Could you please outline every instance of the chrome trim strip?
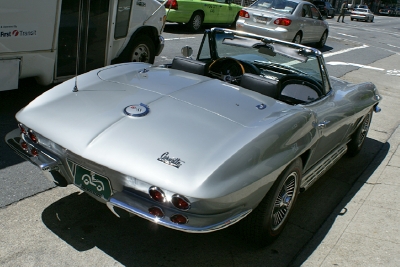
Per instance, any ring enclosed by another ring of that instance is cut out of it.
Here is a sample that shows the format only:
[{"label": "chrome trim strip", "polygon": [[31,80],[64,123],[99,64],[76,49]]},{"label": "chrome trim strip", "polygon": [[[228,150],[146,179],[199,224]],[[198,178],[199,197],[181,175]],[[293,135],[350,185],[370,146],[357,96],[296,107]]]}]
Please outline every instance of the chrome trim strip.
[{"label": "chrome trim strip", "polygon": [[[114,195],[106,204],[109,209],[118,217],[120,217],[114,209],[116,207],[121,209],[157,224],[176,230],[192,233],[206,233],[216,231],[227,227],[239,221],[249,214],[253,209],[246,210],[239,213],[231,217],[220,222],[202,227],[197,227],[191,226],[187,224],[176,224],[170,221],[166,210],[163,211],[166,213],[164,218],[158,218],[136,207],[131,206],[121,200],[128,195],[122,192]],[[185,215],[191,222],[204,219],[209,216],[195,214],[189,215],[185,213],[181,215]],[[177,210],[170,214],[172,215],[177,214],[180,212]]]},{"label": "chrome trim strip", "polygon": [[313,167],[305,174],[303,176],[302,182],[300,187],[305,190],[307,189],[332,166],[347,152],[347,145],[343,145],[333,151],[320,162],[315,166]]}]

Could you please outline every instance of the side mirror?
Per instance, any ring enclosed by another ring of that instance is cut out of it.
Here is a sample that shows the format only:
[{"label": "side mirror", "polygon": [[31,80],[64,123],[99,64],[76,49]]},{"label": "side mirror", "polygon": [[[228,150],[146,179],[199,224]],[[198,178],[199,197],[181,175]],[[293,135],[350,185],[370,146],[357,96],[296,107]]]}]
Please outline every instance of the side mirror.
[{"label": "side mirror", "polygon": [[181,50],[181,54],[185,57],[191,57],[193,54],[193,49],[189,46],[184,46]]}]

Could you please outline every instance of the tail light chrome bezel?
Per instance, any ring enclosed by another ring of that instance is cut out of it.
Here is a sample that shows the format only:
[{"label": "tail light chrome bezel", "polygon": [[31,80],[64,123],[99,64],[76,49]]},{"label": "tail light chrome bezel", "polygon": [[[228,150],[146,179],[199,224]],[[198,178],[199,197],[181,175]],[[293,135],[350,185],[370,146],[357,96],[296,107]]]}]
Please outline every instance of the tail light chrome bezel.
[{"label": "tail light chrome bezel", "polygon": [[39,139],[35,132],[33,130],[29,129],[28,132],[28,136],[32,142],[37,143],[39,143]]},{"label": "tail light chrome bezel", "polygon": [[18,123],[18,126],[20,130],[21,134],[25,134],[26,136],[27,132],[27,131],[22,123]]},{"label": "tail light chrome bezel", "polygon": [[[178,210],[186,211],[190,209],[191,208],[191,204],[189,200],[184,196],[179,194],[174,194],[171,198],[171,202],[175,208],[180,209]],[[184,203],[186,203],[186,205],[185,207],[181,207],[183,206],[179,204],[183,202]]]},{"label": "tail light chrome bezel", "polygon": [[[187,224],[189,221],[188,217],[184,215],[180,214],[176,214],[170,217],[171,222],[172,222],[176,224]],[[183,221],[181,221],[179,220],[181,219],[183,219]],[[179,218],[180,218],[180,219],[177,219]]]},{"label": "tail light chrome bezel", "polygon": [[34,157],[38,157],[39,155],[39,150],[35,149],[37,148],[32,147],[30,151],[30,152]]},{"label": "tail light chrome bezel", "polygon": [[29,147],[27,142],[23,141],[20,143],[21,148],[25,151],[29,151],[28,150]]},{"label": "tail light chrome bezel", "polygon": [[[153,206],[148,209],[148,210],[150,214],[154,216],[158,219],[161,219],[165,217],[165,214],[162,208],[155,206]],[[155,213],[154,210],[157,210],[158,212],[159,213]]]},{"label": "tail light chrome bezel", "polygon": [[[162,191],[159,187],[153,186],[151,186],[148,191],[150,198],[156,201],[161,203],[165,203],[167,201],[166,196],[163,190]],[[159,194],[159,198],[157,195],[154,194],[158,193]]]}]

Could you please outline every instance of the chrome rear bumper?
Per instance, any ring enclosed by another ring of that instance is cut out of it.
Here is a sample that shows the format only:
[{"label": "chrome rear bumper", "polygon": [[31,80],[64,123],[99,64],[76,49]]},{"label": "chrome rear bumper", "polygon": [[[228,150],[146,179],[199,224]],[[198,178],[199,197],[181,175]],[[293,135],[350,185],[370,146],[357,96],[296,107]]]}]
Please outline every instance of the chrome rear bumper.
[{"label": "chrome rear bumper", "polygon": [[[114,209],[118,208],[160,225],[177,230],[193,233],[205,233],[219,230],[227,227],[239,221],[249,214],[252,210],[251,209],[241,212],[236,209],[230,211],[222,214],[202,215],[184,212],[180,212],[174,209],[162,207],[165,216],[162,218],[157,218],[148,212],[149,202],[148,200],[135,195],[129,192],[123,191],[114,194],[106,204],[109,209],[118,217],[120,217],[120,212]],[[185,215],[188,219],[188,224],[177,224],[172,222],[169,218],[178,213]]]}]

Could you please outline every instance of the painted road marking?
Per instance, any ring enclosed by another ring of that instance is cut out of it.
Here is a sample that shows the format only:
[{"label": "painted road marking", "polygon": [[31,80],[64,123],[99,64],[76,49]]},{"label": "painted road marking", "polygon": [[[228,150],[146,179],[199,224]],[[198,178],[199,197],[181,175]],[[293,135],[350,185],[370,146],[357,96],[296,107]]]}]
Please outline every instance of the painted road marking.
[{"label": "painted road marking", "polygon": [[[342,62],[332,61],[330,62],[326,62],[327,65],[340,66],[338,65],[347,66],[353,66],[361,68],[370,69],[380,71],[385,71],[385,69],[381,68],[373,67],[365,65],[354,63]],[[399,76],[400,78],[400,70],[395,69],[393,70],[386,70],[386,74],[388,75],[395,76]]]},{"label": "painted road marking", "polygon": [[373,67],[365,65],[363,65],[355,63],[342,62],[330,61],[332,62],[327,62],[327,64],[336,66],[339,65],[355,66],[361,68],[372,69],[380,71],[384,71],[385,69]]},{"label": "painted road marking", "polygon": [[388,70],[386,74],[393,76],[400,76],[400,70],[393,69],[395,70]]},{"label": "painted road marking", "polygon": [[388,46],[396,48],[400,48],[400,47],[394,45],[388,44],[387,43]]},{"label": "painted road marking", "polygon": [[338,33],[336,34],[342,35],[347,37],[358,38],[357,36],[354,36],[342,33]]},{"label": "painted road marking", "polygon": [[327,53],[323,54],[324,58],[325,58],[336,55],[345,53],[355,50],[359,49],[368,48],[369,46],[364,44],[364,45],[357,47],[355,47],[347,49],[342,50],[335,52]]},{"label": "painted road marking", "polygon": [[193,39],[197,37],[179,37],[177,38],[170,38],[164,39],[167,41],[174,40],[178,40]]}]

